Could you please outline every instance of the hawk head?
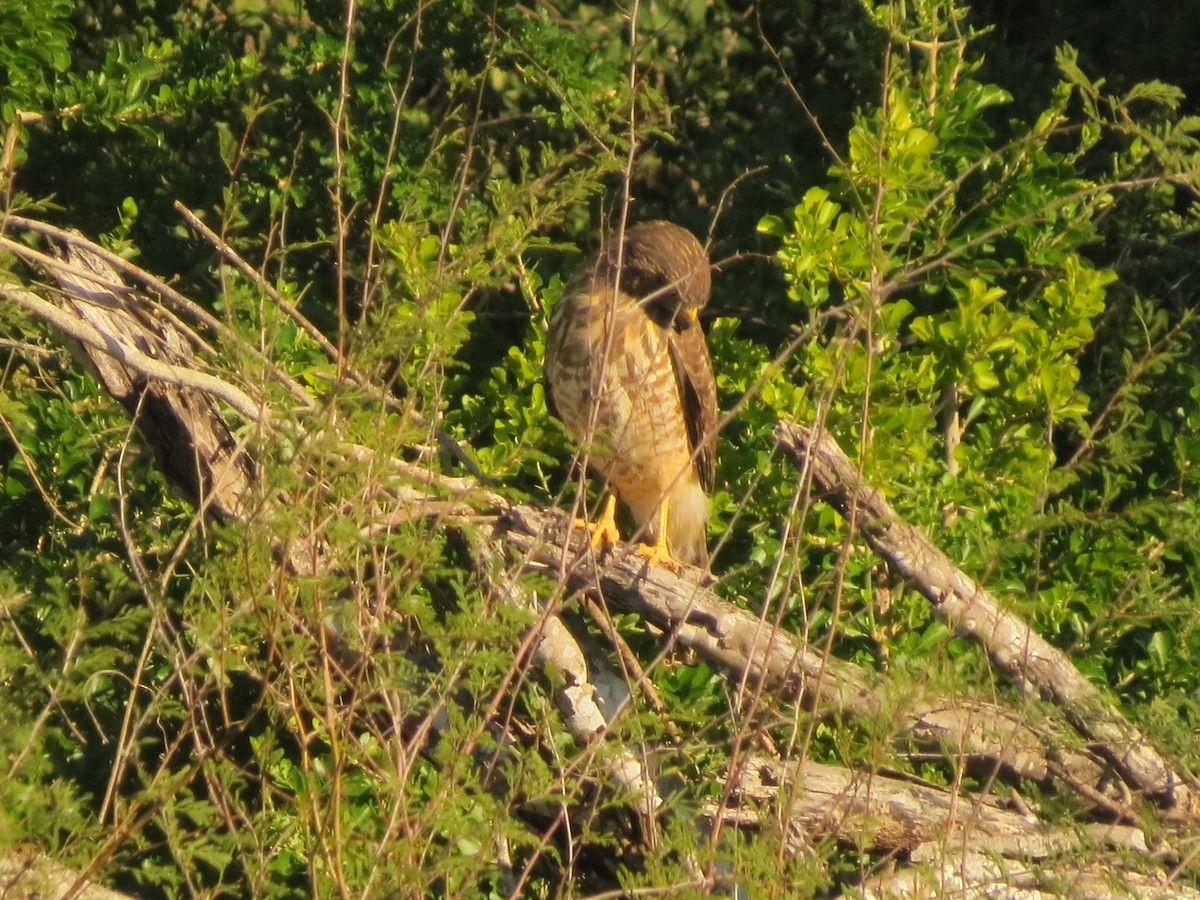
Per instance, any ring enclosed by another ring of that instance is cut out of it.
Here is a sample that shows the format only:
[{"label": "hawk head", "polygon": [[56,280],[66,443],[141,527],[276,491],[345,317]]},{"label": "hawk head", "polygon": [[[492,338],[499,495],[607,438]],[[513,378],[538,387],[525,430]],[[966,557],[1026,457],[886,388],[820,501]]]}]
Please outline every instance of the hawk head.
[{"label": "hawk head", "polygon": [[608,248],[599,256],[606,280],[619,280],[619,291],[638,299],[652,319],[664,328],[669,322],[678,331],[695,325],[697,313],[708,301],[711,284],[710,264],[703,247],[689,231],[670,222],[658,220],[634,225],[626,230],[623,245]]}]

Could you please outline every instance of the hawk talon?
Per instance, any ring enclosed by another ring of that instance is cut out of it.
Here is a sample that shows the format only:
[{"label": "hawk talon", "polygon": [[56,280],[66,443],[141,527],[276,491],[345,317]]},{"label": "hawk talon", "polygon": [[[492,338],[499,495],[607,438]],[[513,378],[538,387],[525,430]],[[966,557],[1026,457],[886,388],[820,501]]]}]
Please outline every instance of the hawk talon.
[{"label": "hawk talon", "polygon": [[671,556],[665,540],[661,540],[653,544],[640,544],[633,551],[634,555],[644,558],[648,566],[661,566],[677,574],[681,573],[684,564]]},{"label": "hawk talon", "polygon": [[610,549],[620,541],[620,533],[615,522],[615,512],[616,500],[615,495],[609,494],[606,498],[604,507],[594,524],[586,519],[576,518],[572,520],[573,526],[582,528],[589,533],[589,548],[595,552],[601,552],[605,549]]},{"label": "hawk talon", "polygon": [[659,511],[658,536],[653,544],[640,544],[634,551],[635,555],[645,558],[648,566],[660,565],[677,574],[681,573],[683,564],[672,556],[669,549],[667,536],[670,504],[664,501],[661,505]]}]

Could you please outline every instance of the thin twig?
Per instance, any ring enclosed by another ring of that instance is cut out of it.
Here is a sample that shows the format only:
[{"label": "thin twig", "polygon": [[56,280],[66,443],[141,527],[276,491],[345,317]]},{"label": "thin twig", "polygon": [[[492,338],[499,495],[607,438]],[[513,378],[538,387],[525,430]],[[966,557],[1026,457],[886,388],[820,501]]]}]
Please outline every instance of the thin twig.
[{"label": "thin twig", "polygon": [[178,200],[172,204],[189,225],[207,241],[229,262],[245,275],[266,294],[269,299],[290,318],[336,362],[339,356],[337,348],[291,303],[225,241],[202,221],[194,212]]}]

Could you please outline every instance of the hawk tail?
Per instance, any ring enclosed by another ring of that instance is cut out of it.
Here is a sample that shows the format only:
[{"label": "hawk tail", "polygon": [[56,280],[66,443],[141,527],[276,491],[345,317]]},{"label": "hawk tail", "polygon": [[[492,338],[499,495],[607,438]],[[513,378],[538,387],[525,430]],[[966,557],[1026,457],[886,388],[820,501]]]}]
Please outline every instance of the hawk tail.
[{"label": "hawk tail", "polygon": [[[699,482],[692,479],[681,479],[671,490],[667,501],[669,505],[667,542],[672,556],[683,563],[705,569],[709,566],[707,543],[707,524],[709,517],[709,504],[707,495]],[[657,520],[651,527],[657,531]]]}]

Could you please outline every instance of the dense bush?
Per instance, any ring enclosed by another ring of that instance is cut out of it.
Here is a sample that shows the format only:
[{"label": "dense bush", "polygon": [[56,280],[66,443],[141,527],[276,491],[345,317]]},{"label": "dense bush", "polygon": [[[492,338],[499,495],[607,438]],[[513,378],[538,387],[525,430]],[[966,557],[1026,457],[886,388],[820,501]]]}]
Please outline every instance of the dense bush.
[{"label": "dense bush", "polygon": [[[566,507],[578,486],[565,433],[546,412],[540,373],[548,315],[573,267],[630,198],[631,219],[671,218],[712,239],[716,290],[705,320],[725,412],[712,526],[717,593],[907,689],[1017,698],[978,648],[959,638],[868,554],[831,505],[812,497],[774,447],[778,420],[822,423],[901,512],[1061,649],[1186,769],[1200,764],[1194,734],[1200,694],[1199,561],[1200,366],[1195,362],[1196,102],[1165,82],[1188,73],[1094,69],[1101,41],[1056,33],[1053,59],[990,3],[972,11],[941,0],[898,5],[647,2],[624,9],[562,1],[486,8],[469,1],[85,3],[0,1],[5,211],[78,228],[202,302],[234,335],[207,364],[291,413],[287,442],[239,433],[263,466],[264,514],[251,523],[209,523],[171,490],[120,410],[41,322],[1,302],[0,481],[1,720],[0,851],[25,843],[138,896],[507,895],[506,856],[531,897],[683,884],[710,858],[755,896],[831,889],[877,861],[844,845],[785,854],[786,834],[725,831],[698,841],[691,817],[713,795],[733,746],[756,741],[826,762],[896,766],[943,785],[963,777],[946,763],[909,764],[888,729],[830,721],[772,699],[757,706],[703,661],[668,652],[633,615],[611,623],[641,660],[664,708],[638,701],[613,729],[610,745],[666,744],[661,775],[679,782],[662,845],[630,848],[616,839],[629,798],[599,789],[606,747],[577,746],[550,700],[555,675],[525,665],[531,610],[507,604],[472,565],[463,534],[421,517],[378,526],[386,456],[485,479],[503,496]],[[347,683],[311,626],[332,621],[363,645],[387,635],[393,648]],[[321,540],[338,564],[310,579],[281,569],[279,543]],[[564,843],[543,841],[528,809],[550,820],[583,795],[596,807]],[[5,231],[5,282],[34,277],[14,246],[39,243],[11,221]],[[224,255],[181,220],[175,202],[197,211],[229,249]],[[298,380],[316,405],[306,410],[268,375],[274,366]],[[504,755],[497,721],[540,748]],[[1178,57],[1183,35],[1155,34],[1166,64]],[[549,578],[525,576],[525,586],[561,600]],[[284,312],[292,304],[319,327],[319,338]],[[412,735],[438,725],[419,754]],[[372,451],[347,458],[338,441]],[[481,777],[480,748],[496,761]]]}]

